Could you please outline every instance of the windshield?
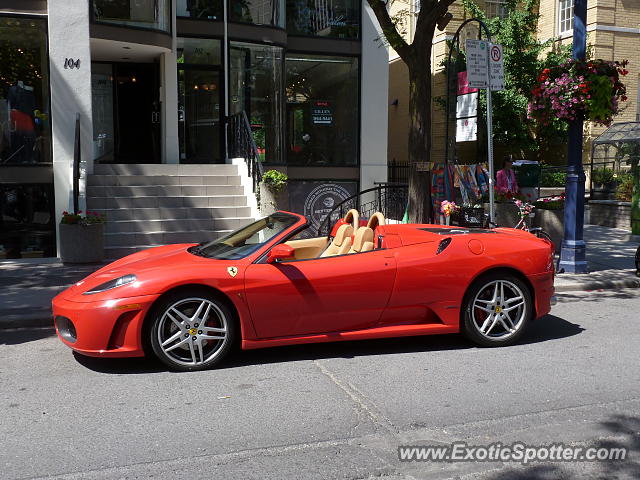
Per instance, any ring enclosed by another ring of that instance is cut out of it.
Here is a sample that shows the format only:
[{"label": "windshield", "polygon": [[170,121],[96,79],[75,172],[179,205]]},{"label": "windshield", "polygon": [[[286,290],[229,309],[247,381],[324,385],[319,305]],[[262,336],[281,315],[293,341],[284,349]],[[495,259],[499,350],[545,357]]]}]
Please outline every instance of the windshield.
[{"label": "windshield", "polygon": [[298,221],[298,217],[285,213],[277,212],[271,215],[239,229],[223,237],[202,245],[190,248],[189,251],[197,255],[218,259],[232,260],[242,258],[258,250],[261,246],[293,225]]}]

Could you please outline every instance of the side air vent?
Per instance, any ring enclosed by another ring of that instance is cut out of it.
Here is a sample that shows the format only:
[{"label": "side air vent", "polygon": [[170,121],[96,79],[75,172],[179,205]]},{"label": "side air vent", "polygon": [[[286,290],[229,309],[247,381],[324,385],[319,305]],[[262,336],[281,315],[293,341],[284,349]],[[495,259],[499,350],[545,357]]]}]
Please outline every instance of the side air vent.
[{"label": "side air vent", "polygon": [[436,252],[436,255],[440,254],[443,251],[448,247],[451,242],[452,238],[450,237],[445,239],[440,242],[438,248]]}]

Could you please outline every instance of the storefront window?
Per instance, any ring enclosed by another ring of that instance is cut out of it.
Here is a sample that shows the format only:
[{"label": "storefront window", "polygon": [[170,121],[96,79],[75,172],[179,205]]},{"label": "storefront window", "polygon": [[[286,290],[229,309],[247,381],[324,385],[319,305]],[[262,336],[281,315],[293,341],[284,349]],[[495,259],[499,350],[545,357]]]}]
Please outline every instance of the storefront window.
[{"label": "storefront window", "polygon": [[336,166],[354,166],[358,164],[359,146],[359,109],[358,58],[308,55],[291,53],[286,57],[287,137],[287,164],[294,165]]},{"label": "storefront window", "polygon": [[221,51],[220,40],[208,39],[178,38],[178,78],[179,128],[180,163],[218,163],[222,161],[222,126],[221,122],[222,110],[222,74],[220,66]]},{"label": "storefront window", "polygon": [[93,0],[93,13],[95,21],[133,27],[158,30],[169,32],[171,25],[171,4],[170,0]]},{"label": "storefront window", "polygon": [[177,0],[177,16],[208,20],[223,20],[223,0]]},{"label": "storefront window", "polygon": [[269,163],[282,163],[282,94],[283,89],[282,78],[282,49],[278,47],[232,42],[230,50],[230,83],[229,87],[230,111],[232,115],[244,110],[250,122],[256,144],[262,161]]},{"label": "storefront window", "polygon": [[49,89],[46,23],[42,20],[5,17],[0,18],[0,164],[34,164],[51,162],[50,140]]},{"label": "storefront window", "polygon": [[287,20],[287,30],[290,34],[301,35],[346,38],[358,38],[360,26],[360,0],[287,0],[286,10]]},{"label": "storefront window", "polygon": [[229,20],[231,21],[261,25],[270,25],[284,28],[285,6],[285,0],[229,0]]},{"label": "storefront window", "polygon": [[0,16],[0,259],[10,259],[56,256],[55,235],[53,177],[51,162],[51,137],[49,103],[49,86],[46,20],[33,18]]}]

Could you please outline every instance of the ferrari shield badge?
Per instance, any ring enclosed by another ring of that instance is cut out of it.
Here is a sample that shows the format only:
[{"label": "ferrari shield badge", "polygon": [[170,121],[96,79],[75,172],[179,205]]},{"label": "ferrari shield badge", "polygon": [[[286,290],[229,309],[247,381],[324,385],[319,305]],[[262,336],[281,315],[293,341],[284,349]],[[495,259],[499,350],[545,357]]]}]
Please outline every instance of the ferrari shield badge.
[{"label": "ferrari shield badge", "polygon": [[227,270],[229,274],[231,277],[235,277],[236,276],[238,272],[238,268],[233,266],[229,267],[227,267]]}]

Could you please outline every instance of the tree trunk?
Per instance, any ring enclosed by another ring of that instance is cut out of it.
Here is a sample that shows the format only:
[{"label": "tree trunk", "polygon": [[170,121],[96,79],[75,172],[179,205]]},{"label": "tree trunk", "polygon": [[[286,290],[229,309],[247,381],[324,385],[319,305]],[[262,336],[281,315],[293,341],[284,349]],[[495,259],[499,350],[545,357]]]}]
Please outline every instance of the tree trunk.
[{"label": "tree trunk", "polygon": [[409,221],[413,223],[423,223],[432,222],[431,185],[431,172],[422,168],[418,169],[416,164],[431,161],[431,98],[432,88],[431,84],[430,49],[407,62],[409,73],[409,112],[410,118],[408,148],[408,158],[410,167],[409,176],[409,204],[408,209]]}]

